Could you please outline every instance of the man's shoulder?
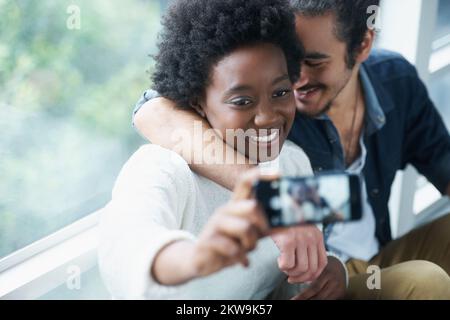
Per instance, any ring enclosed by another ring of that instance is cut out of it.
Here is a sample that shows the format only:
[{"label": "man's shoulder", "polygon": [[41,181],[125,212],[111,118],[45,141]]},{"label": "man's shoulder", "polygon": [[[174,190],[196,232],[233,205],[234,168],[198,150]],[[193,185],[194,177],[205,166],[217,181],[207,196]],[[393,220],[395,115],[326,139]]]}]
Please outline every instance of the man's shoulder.
[{"label": "man's shoulder", "polygon": [[402,78],[402,77],[411,79],[412,78],[418,78],[417,71],[415,67],[404,57],[400,54],[395,52],[390,51],[381,49],[374,49],[368,59],[367,59],[363,64],[367,71],[373,76],[375,76],[381,80],[389,81],[390,80]]}]

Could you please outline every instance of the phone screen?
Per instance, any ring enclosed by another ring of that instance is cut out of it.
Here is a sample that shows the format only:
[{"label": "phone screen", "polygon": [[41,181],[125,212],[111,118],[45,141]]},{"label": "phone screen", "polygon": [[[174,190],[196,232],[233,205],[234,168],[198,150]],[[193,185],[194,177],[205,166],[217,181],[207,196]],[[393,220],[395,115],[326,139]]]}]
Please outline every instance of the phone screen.
[{"label": "phone screen", "polygon": [[261,186],[257,192],[257,197],[265,208],[271,226],[287,226],[300,224],[342,222],[359,219],[361,215],[360,187],[359,180],[356,176],[352,176],[345,174],[330,174],[304,178],[284,178],[271,182],[267,182],[265,187]]}]

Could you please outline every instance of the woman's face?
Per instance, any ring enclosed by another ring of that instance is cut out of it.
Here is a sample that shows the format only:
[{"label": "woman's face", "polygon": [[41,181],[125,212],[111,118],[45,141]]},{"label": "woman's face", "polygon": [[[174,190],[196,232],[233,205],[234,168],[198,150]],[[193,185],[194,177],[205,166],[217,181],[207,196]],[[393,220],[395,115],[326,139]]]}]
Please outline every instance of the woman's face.
[{"label": "woman's face", "polygon": [[295,115],[295,100],[292,90],[292,85],[289,78],[286,60],[282,50],[272,44],[259,44],[238,49],[218,62],[213,68],[210,78],[210,83],[206,89],[204,98],[199,103],[199,107],[206,117],[213,129],[220,132],[226,143],[230,145],[253,161],[262,162],[272,160],[277,157],[292,125]]}]

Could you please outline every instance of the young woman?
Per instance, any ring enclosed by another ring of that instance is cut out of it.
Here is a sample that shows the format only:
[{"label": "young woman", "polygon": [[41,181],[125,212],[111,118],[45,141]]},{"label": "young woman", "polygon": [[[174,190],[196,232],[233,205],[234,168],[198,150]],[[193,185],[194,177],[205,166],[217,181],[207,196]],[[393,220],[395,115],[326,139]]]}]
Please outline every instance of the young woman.
[{"label": "young woman", "polygon": [[[294,288],[287,286],[286,278],[276,265],[280,251],[268,234],[267,222],[251,193],[251,187],[258,175],[253,172],[239,182],[233,193],[209,180],[192,172],[185,161],[174,152],[154,145],[147,145],[140,148],[123,167],[114,188],[111,201],[102,213],[99,258],[101,272],[107,286],[114,298],[189,299],[263,299],[281,288],[285,293]],[[309,161],[301,149],[285,142],[295,115],[295,103],[291,87],[298,75],[301,52],[296,39],[293,14],[284,0],[179,0],[174,2],[165,18],[153,81],[155,89],[181,106],[189,106],[208,120],[209,124],[223,137],[227,137],[227,130],[235,130],[237,139],[242,138],[245,143],[240,147],[234,145],[235,139],[225,141],[252,160],[261,162],[260,149],[273,154],[282,147],[281,154],[277,154],[282,174],[293,175],[312,174]],[[279,297],[290,298],[297,292],[291,292]]]}]

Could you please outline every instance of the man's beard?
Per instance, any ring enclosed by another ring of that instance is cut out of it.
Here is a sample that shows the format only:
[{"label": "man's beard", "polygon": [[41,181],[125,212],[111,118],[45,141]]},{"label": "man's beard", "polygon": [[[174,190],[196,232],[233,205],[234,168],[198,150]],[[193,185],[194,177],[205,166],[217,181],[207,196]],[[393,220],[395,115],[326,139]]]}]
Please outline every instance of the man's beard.
[{"label": "man's beard", "polygon": [[334,101],[334,99],[330,101],[318,112],[318,113],[312,116],[313,117],[317,118],[322,116],[326,114],[331,108]]},{"label": "man's beard", "polygon": [[347,86],[348,82],[346,82],[346,84],[341,87],[337,92],[335,96],[326,103],[318,112],[310,113],[302,111],[297,111],[301,114],[310,118],[317,118],[322,116],[329,112],[333,104],[336,99],[344,89]]},{"label": "man's beard", "polygon": [[335,98],[326,103],[325,106],[318,111],[316,112],[307,112],[302,110],[298,110],[299,113],[304,116],[311,118],[317,118],[322,116],[326,114],[331,108],[335,99]]}]

